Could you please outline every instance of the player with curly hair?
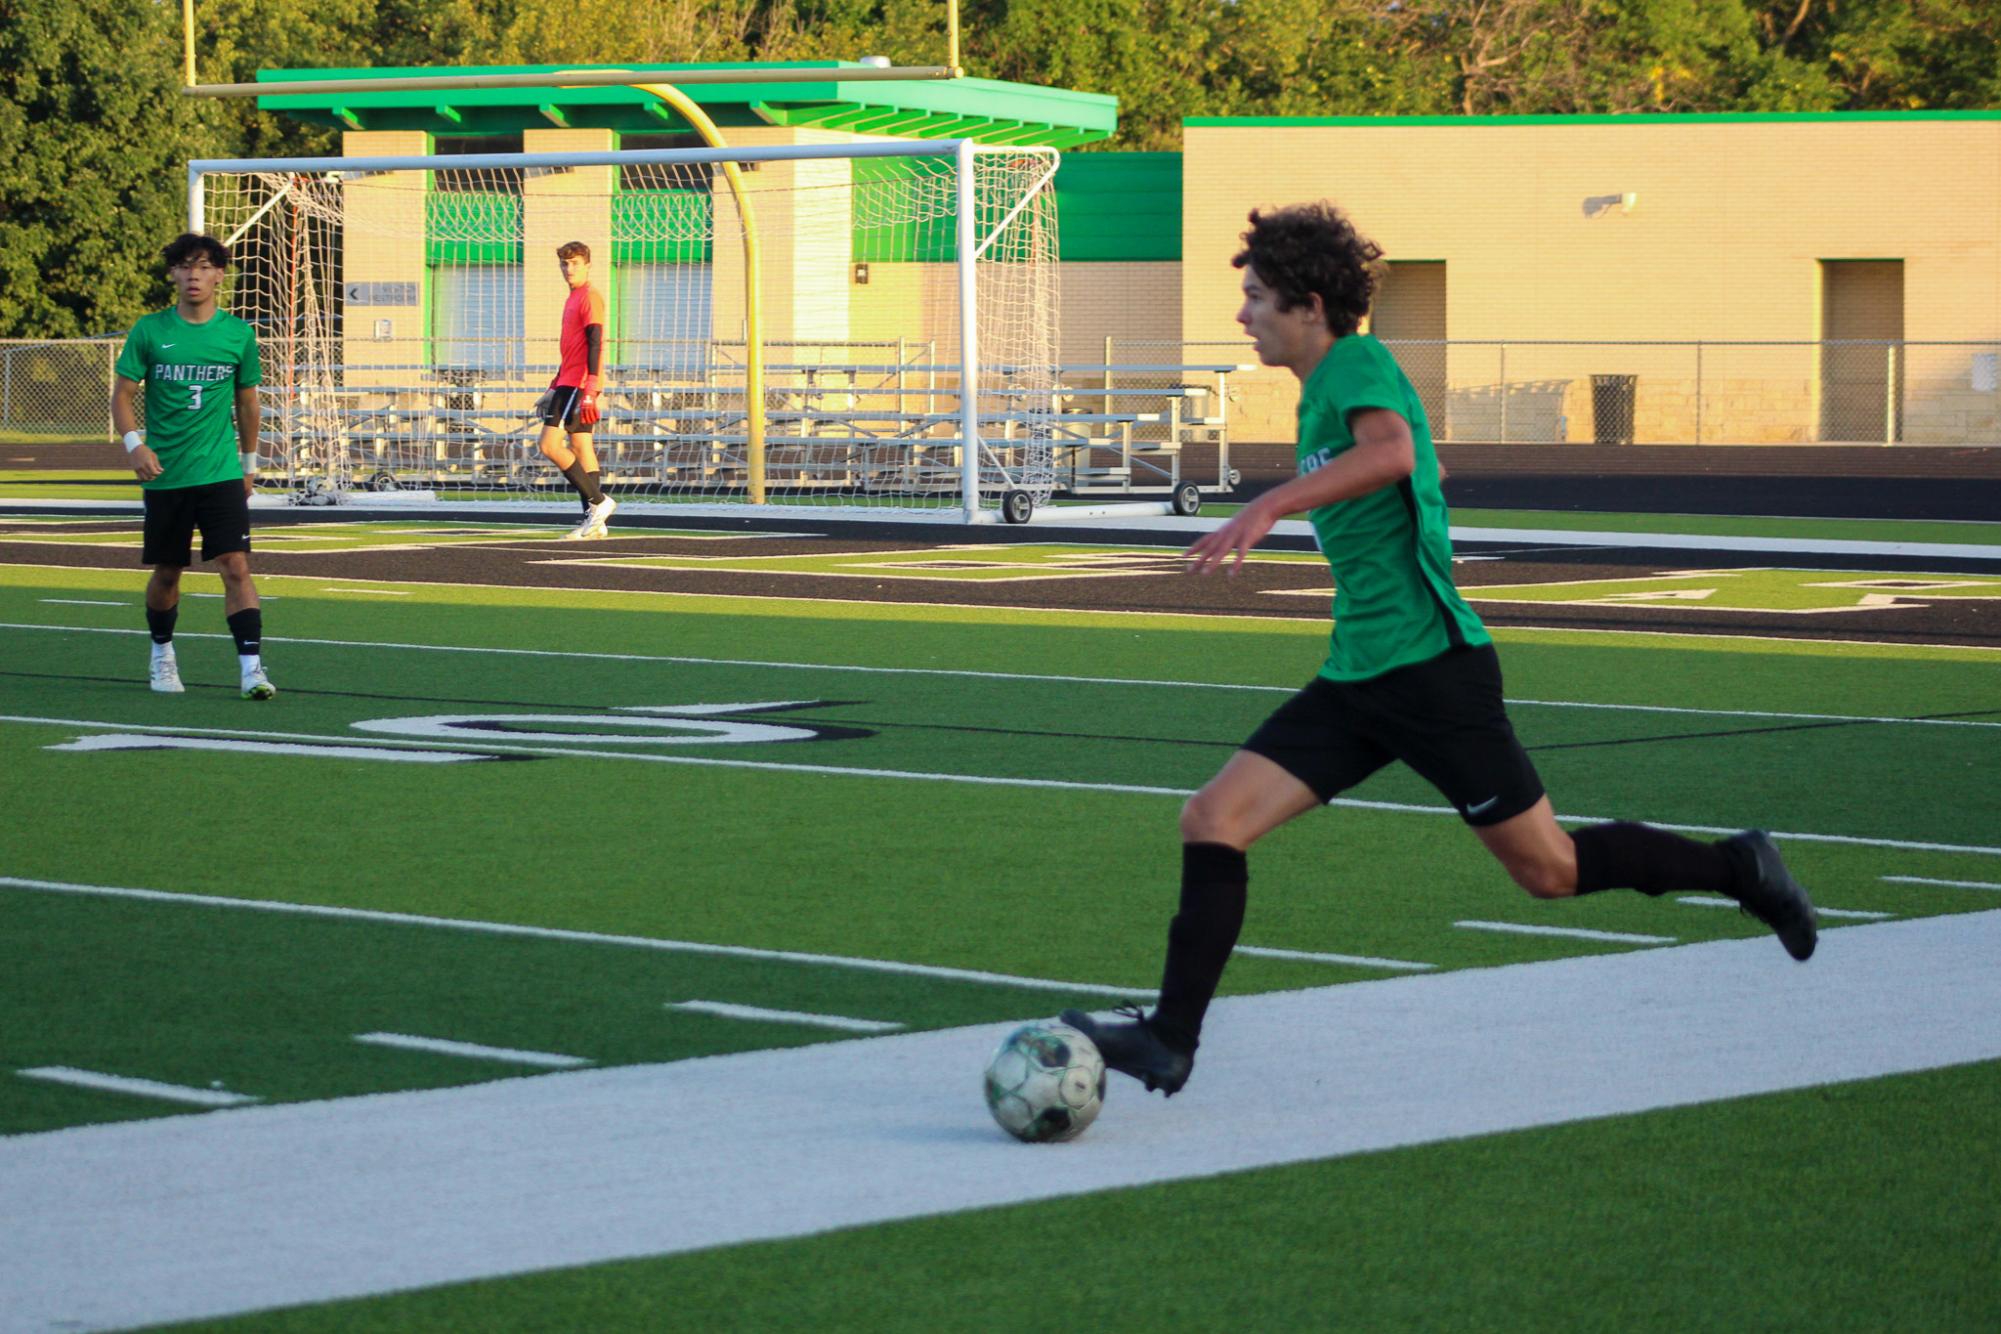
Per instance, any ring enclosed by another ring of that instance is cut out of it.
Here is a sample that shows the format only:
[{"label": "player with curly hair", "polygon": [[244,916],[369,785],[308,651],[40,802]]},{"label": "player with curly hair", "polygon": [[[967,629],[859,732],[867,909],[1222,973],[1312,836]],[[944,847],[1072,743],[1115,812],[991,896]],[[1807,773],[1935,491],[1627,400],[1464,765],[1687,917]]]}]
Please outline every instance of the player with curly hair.
[{"label": "player with curly hair", "polygon": [[1419,396],[1383,344],[1358,330],[1374,295],[1383,252],[1328,203],[1253,213],[1238,256],[1243,303],[1236,317],[1265,365],[1286,367],[1299,379],[1297,474],[1191,545],[1186,554],[1190,572],[1235,571],[1280,518],[1306,512],[1335,579],[1331,652],[1315,677],[1262,724],[1182,812],[1183,873],[1158,1002],[1150,1015],[1128,1006],[1123,1020],[1100,1020],[1072,1009],[1061,1017],[1093,1038],[1109,1066],[1171,1096],[1189,1077],[1203,1019],[1245,920],[1250,845],[1397,760],[1433,783],[1520,887],[1543,900],[1627,887],[1649,895],[1702,890],[1728,896],[1773,929],[1794,960],[1808,959],[1818,938],[1815,910],[1766,833],[1750,830],[1710,844],[1644,824],[1617,821],[1566,832],[1505,712],[1500,667],[1490,635],[1454,587],[1446,510],[1432,438]]}]

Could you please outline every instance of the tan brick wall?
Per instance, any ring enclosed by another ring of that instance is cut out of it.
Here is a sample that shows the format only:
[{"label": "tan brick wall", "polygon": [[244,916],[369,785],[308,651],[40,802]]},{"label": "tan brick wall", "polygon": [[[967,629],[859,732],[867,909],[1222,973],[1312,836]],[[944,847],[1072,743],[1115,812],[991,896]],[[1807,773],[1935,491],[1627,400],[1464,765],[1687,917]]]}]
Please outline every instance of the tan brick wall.
[{"label": "tan brick wall", "polygon": [[[346,366],[379,368],[384,380],[397,379],[395,368],[426,364],[423,294],[427,285],[424,254],[425,200],[420,176],[391,174],[348,181],[342,187],[343,210],[349,222],[344,228],[343,280],[347,283],[415,283],[421,302],[415,306],[357,307],[345,312],[342,355]],[[343,134],[343,155],[353,157],[421,156],[429,151],[429,137],[421,131],[349,131]],[[387,321],[387,338],[377,338],[378,322]]]},{"label": "tan brick wall", "polygon": [[[762,334],[768,345],[800,340],[844,340],[850,337],[851,169],[847,160],[764,163],[741,175],[757,229],[761,275]],[[745,299],[741,220],[733,195],[719,173],[715,188],[716,243],[714,248],[713,329],[717,340],[734,343],[744,335]],[[844,133],[780,127],[741,127],[723,131],[731,146],[757,147],[844,142],[856,138]],[[800,359],[781,347],[766,358],[775,363]]]},{"label": "tan brick wall", "polygon": [[[561,314],[569,294],[555,251],[572,240],[584,242],[592,251],[592,283],[607,300],[608,317],[615,294],[615,270],[612,262],[610,200],[617,170],[611,167],[580,167],[530,177],[523,182],[523,235],[525,360],[531,385],[546,385],[560,357]],[[609,129],[553,129],[524,131],[523,152],[597,152],[613,150],[615,136]],[[608,318],[608,332],[617,329],[615,316]]]},{"label": "tan brick wall", "polygon": [[1060,360],[1066,363],[1102,362],[1107,337],[1114,339],[1114,355],[1123,361],[1134,359],[1118,350],[1118,343],[1176,339],[1181,325],[1181,265],[1169,262],[1127,263],[1097,262],[1070,262],[1060,265],[1061,306]]},{"label": "tan brick wall", "polygon": [[[2001,339],[2001,121],[1697,121],[1633,119],[1630,123],[1561,125],[1190,127],[1185,131],[1183,338],[1233,338],[1238,276],[1229,265],[1250,208],[1330,197],[1392,258],[1446,260],[1449,268],[1449,337],[1456,340],[1813,340],[1819,336],[1820,260],[1894,257],[1905,261],[1905,337],[1915,340]],[[1640,374],[1636,426],[1693,439],[1693,366],[1642,348],[1510,349],[1505,388],[1488,349],[1453,349],[1450,385],[1466,411],[1530,382],[1563,408],[1565,439],[1591,439],[1590,375]],[[1714,349],[1704,352],[1703,439],[1743,441],[1806,439],[1816,421],[1817,367],[1795,350]],[[1910,379],[1905,435],[1994,412],[1994,398],[1971,389],[1971,348]],[[1239,439],[1291,439],[1290,408],[1237,421]],[[1711,355],[1727,362],[1736,382],[1758,384],[1741,397],[1709,380]],[[1588,199],[1621,198],[1587,213]]]}]

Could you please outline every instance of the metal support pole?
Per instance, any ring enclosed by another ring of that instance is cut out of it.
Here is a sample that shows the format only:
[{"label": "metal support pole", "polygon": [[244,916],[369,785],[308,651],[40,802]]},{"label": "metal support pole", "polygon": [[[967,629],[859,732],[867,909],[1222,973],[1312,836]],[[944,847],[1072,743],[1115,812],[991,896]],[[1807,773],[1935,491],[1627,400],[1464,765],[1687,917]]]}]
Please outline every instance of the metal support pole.
[{"label": "metal support pole", "polygon": [[977,328],[976,187],[974,142],[969,139],[960,141],[957,151],[957,232],[960,333],[960,368],[962,459],[962,499],[968,524],[977,520],[980,507],[980,440],[978,426],[978,378],[980,373]]},{"label": "metal support pole", "polygon": [[1885,446],[1895,445],[1897,437],[1897,411],[1899,398],[1898,385],[1897,344],[1891,343],[1886,346],[1886,401]]}]

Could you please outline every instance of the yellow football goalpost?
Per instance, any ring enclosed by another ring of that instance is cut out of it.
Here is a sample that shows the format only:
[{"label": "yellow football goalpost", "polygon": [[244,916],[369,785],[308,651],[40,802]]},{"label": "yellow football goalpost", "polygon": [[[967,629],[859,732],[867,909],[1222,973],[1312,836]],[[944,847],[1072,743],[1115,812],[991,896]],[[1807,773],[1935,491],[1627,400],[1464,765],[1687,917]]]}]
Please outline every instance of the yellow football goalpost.
[{"label": "yellow football goalpost", "polygon": [[[185,95],[219,98],[342,92],[375,92],[516,87],[562,87],[627,86],[655,96],[676,110],[712,148],[727,148],[717,125],[676,85],[825,81],[826,70],[689,70],[677,74],[675,84],[638,80],[629,70],[579,70],[520,74],[428,75],[371,79],[288,80],[281,85],[248,83],[202,85],[197,80],[194,38],[195,0],[182,0]],[[761,256],[754,213],[736,163],[725,159],[719,164],[740,214],[745,271],[746,415],[749,500],[756,505],[766,500],[764,382]],[[966,76],[959,62],[959,0],[948,0],[948,62],[945,66],[864,67],[839,71],[842,81],[905,81],[954,79]]]}]

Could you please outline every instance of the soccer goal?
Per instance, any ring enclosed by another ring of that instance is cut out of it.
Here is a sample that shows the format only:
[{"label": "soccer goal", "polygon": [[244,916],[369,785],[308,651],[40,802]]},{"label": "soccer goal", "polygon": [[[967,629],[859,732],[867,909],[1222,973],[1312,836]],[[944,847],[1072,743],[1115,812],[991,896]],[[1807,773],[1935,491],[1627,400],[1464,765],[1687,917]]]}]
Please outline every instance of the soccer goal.
[{"label": "soccer goal", "polygon": [[608,309],[599,421],[592,436],[606,488],[621,498],[708,505],[817,505],[975,520],[995,513],[1019,521],[1052,492],[1058,309],[1054,150],[989,148],[966,141],[876,141],[811,146],[403,157],[198,161],[189,164],[190,224],[225,241],[234,257],[224,305],[257,327],[263,352],[267,477],[284,478],[301,498],[420,491],[450,500],[568,499],[567,483],[538,453],[535,405],[555,375],[565,287],[555,250],[582,240]]}]

